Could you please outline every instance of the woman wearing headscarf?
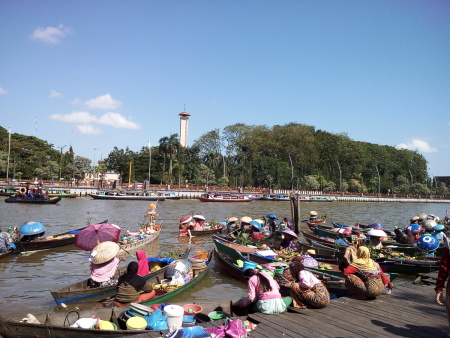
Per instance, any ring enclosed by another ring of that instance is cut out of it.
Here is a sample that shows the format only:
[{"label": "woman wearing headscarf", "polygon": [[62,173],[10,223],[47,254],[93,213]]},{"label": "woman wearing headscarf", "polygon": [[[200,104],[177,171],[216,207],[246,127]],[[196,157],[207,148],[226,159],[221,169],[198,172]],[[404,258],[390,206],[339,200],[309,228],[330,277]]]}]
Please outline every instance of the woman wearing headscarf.
[{"label": "woman wearing headscarf", "polygon": [[139,267],[137,262],[133,261],[128,264],[127,271],[123,275],[119,277],[117,288],[117,293],[115,299],[115,301],[121,305],[126,304],[133,302],[142,302],[151,299],[155,297],[155,292],[152,287],[151,283],[148,282],[142,277],[137,274]]},{"label": "woman wearing headscarf", "polygon": [[370,252],[368,248],[364,246],[360,246],[357,251],[357,259],[352,262],[346,267],[340,267],[346,277],[345,286],[351,291],[357,294],[362,299],[373,298],[383,293],[385,287],[391,290],[394,286],[375,261],[370,258]]},{"label": "woman wearing headscarf", "polygon": [[140,276],[144,276],[148,274],[149,274],[149,264],[147,258],[146,253],[144,250],[140,250],[136,252],[136,256],[138,261],[138,270],[137,274]]},{"label": "woman wearing headscarf", "polygon": [[292,302],[291,297],[282,297],[280,291],[280,287],[273,277],[267,273],[250,268],[244,271],[244,277],[249,278],[248,283],[248,292],[247,297],[241,299],[233,304],[233,308],[250,308],[251,311],[256,312],[260,312],[266,314],[279,314],[285,312],[287,308]]},{"label": "woman wearing headscarf", "polygon": [[330,295],[323,283],[310,272],[305,270],[304,259],[302,256],[295,256],[289,265],[290,274],[293,277],[295,281],[291,283],[291,296],[293,300],[294,307],[307,308],[305,307],[320,308],[324,308],[330,303]]}]

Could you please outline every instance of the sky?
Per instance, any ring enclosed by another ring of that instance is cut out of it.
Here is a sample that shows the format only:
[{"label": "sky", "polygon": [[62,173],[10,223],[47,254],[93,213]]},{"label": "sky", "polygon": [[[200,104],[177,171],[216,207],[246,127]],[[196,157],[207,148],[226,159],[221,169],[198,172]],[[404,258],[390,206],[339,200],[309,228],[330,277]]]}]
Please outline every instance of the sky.
[{"label": "sky", "polygon": [[450,176],[450,1],[387,0],[367,1],[329,0],[307,1],[232,0],[198,1],[144,0],[124,1],[110,0],[70,1],[0,0],[0,125],[11,132],[40,137],[64,152],[72,145],[75,155],[97,160],[106,157],[116,147],[138,152],[149,143],[156,147],[160,138],[179,132],[179,113],[185,111],[191,114],[189,121],[188,146],[207,132],[238,123],[272,126],[299,122],[333,134],[345,133],[353,140],[416,150],[427,159],[429,176]]}]

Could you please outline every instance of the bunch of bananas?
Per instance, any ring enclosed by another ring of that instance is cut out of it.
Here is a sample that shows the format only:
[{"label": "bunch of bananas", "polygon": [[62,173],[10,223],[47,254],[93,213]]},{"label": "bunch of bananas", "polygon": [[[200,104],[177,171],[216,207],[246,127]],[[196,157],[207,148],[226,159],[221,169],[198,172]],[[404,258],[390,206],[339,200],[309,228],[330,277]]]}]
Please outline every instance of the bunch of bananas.
[{"label": "bunch of bananas", "polygon": [[318,268],[322,270],[333,270],[332,266],[329,264],[322,263],[318,265]]}]

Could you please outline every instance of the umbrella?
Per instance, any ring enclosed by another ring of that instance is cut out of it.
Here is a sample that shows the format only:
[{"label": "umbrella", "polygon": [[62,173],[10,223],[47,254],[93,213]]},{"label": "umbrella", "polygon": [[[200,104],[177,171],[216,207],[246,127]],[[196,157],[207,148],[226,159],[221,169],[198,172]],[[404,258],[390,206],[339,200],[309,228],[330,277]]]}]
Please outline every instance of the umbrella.
[{"label": "umbrella", "polygon": [[92,254],[93,256],[92,263],[97,264],[101,264],[109,261],[115,257],[119,251],[120,247],[118,243],[109,241],[105,241],[97,245],[93,250]]},{"label": "umbrella", "polygon": [[42,223],[38,222],[31,221],[22,225],[19,230],[19,233],[23,235],[31,235],[40,233],[45,231],[46,229],[44,225]]},{"label": "umbrella", "polygon": [[76,238],[75,245],[80,248],[89,251],[93,249],[97,244],[107,241],[117,242],[120,237],[120,228],[116,225],[108,223],[100,223],[98,224],[92,224],[88,226],[80,232],[76,234]]},{"label": "umbrella", "polygon": [[262,230],[262,227],[260,223],[256,221],[252,220],[250,223],[252,226],[259,230]]},{"label": "umbrella", "polygon": [[278,217],[278,216],[272,213],[271,213],[267,215],[266,216],[266,217],[274,219],[277,219]]}]

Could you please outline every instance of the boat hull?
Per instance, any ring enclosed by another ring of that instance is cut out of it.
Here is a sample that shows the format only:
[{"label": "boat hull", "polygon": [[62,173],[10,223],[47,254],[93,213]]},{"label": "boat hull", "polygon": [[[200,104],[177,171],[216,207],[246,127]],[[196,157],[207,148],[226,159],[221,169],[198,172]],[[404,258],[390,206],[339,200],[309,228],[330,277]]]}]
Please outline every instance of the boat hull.
[{"label": "boat hull", "polygon": [[166,198],[163,196],[139,196],[119,195],[104,195],[90,194],[88,195],[94,199],[109,200],[136,200],[155,201],[164,201]]},{"label": "boat hull", "polygon": [[[71,245],[75,244],[76,239],[75,235],[71,237],[60,238],[62,239],[41,240],[28,242],[13,242],[16,246],[16,250],[17,252],[42,250]],[[85,227],[70,231],[60,234],[53,236],[55,237],[69,235],[71,232],[84,230]]]},{"label": "boat hull", "polygon": [[[90,288],[88,285],[88,279],[85,280],[61,289],[56,291],[52,291],[51,293],[54,299],[57,304],[74,302],[83,299],[100,296],[108,296],[116,292],[117,287],[116,285],[112,285],[94,288]],[[166,269],[168,265],[167,265],[156,271],[152,272],[142,277],[147,280],[158,278],[161,280],[164,279],[164,274]],[[187,259],[189,254],[190,250],[187,250],[179,259]]]},{"label": "boat hull", "polygon": [[59,202],[62,198],[61,196],[56,196],[58,197],[44,198],[28,198],[10,197],[6,199],[5,200],[6,203],[20,203],[41,204],[55,204]]}]

